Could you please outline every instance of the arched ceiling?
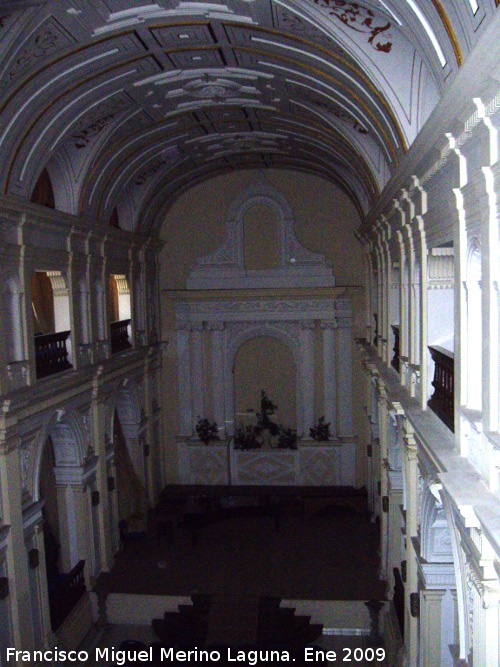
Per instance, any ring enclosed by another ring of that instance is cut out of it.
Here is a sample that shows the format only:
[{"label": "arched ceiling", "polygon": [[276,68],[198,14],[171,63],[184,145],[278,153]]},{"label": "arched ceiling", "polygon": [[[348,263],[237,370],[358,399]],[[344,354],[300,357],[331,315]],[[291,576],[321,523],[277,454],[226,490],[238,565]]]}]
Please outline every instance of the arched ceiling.
[{"label": "arched ceiling", "polygon": [[196,2],[187,0],[61,0],[46,2],[19,1],[0,3],[0,59],[2,90],[0,102],[0,180],[2,193],[28,202],[41,171],[47,167],[53,185],[56,209],[107,221],[116,207],[122,228],[156,233],[172,201],[190,186],[216,174],[246,168],[284,167],[315,174],[333,181],[351,197],[362,215],[369,210],[494,12],[499,0],[230,0]]}]

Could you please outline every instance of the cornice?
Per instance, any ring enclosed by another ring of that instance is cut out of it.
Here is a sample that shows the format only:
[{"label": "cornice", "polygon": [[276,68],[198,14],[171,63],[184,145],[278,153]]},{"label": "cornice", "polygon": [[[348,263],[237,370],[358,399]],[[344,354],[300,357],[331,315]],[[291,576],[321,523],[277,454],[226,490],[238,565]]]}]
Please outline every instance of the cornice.
[{"label": "cornice", "polygon": [[498,69],[498,63],[500,59],[500,41],[498,37],[500,30],[500,14],[496,14],[486,28],[479,42],[469,55],[454,79],[446,90],[408,151],[401,159],[398,171],[390,179],[376,204],[366,217],[363,227],[373,225],[380,215],[390,208],[392,200],[399,197],[401,189],[407,186],[412,176],[426,170],[421,165],[436,148],[444,147],[446,143],[446,133],[461,120],[465,124],[471,113],[471,99],[486,95],[485,104],[493,97],[492,84],[495,79],[493,75]]},{"label": "cornice", "polygon": [[99,241],[103,241],[128,247],[145,247],[160,251],[164,244],[160,238],[142,235],[136,232],[132,232],[112,227],[108,224],[96,219],[83,216],[77,216],[34,204],[20,202],[9,196],[0,195],[0,222],[6,222],[17,225],[41,227],[67,235],[79,234]]}]

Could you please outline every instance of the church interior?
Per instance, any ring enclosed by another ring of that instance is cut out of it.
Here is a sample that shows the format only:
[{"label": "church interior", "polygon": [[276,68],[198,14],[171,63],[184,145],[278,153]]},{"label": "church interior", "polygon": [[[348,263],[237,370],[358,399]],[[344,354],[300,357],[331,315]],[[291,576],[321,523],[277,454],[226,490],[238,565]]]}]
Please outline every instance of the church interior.
[{"label": "church interior", "polygon": [[107,628],[148,626],[158,641],[220,645],[234,636],[234,646],[350,646],[358,664],[373,664],[383,646],[385,667],[500,667],[500,204],[500,0],[1,0],[0,5],[0,398],[0,666],[49,663],[10,656],[9,651],[77,650]]}]

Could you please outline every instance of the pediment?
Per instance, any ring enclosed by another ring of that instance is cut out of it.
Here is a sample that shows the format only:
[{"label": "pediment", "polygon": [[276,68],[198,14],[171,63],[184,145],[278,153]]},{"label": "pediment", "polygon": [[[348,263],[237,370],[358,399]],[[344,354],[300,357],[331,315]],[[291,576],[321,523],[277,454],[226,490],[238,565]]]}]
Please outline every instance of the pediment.
[{"label": "pediment", "polygon": [[[309,251],[299,242],[295,234],[293,212],[289,203],[270,183],[261,176],[256,181],[248,186],[230,205],[226,220],[226,237],[224,243],[214,252],[199,259],[191,272],[187,284],[188,289],[243,289],[291,287],[335,287],[335,278],[323,255]],[[279,264],[275,268],[257,269],[249,269],[245,268],[244,243],[244,222],[246,211],[259,204],[268,207],[275,213],[278,224],[278,247]]]}]

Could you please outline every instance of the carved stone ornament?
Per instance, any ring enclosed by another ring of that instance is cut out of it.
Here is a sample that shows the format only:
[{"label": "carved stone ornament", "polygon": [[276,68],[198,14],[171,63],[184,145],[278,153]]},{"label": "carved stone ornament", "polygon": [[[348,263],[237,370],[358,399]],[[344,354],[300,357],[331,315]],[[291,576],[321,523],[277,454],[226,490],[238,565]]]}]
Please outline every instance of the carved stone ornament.
[{"label": "carved stone ornament", "polygon": [[417,591],[410,594],[410,612],[412,617],[417,618],[420,616],[420,595]]},{"label": "carved stone ornament", "polygon": [[[225,242],[213,253],[199,259],[187,282],[188,289],[208,289],[286,287],[330,287],[335,285],[335,279],[323,256],[309,251],[300,244],[295,234],[293,212],[287,200],[261,175],[258,179],[244,190],[230,205],[226,222],[227,230]],[[244,221],[246,212],[257,204],[267,206],[275,213],[279,232],[279,267],[260,270],[246,270],[244,262]]]}]

